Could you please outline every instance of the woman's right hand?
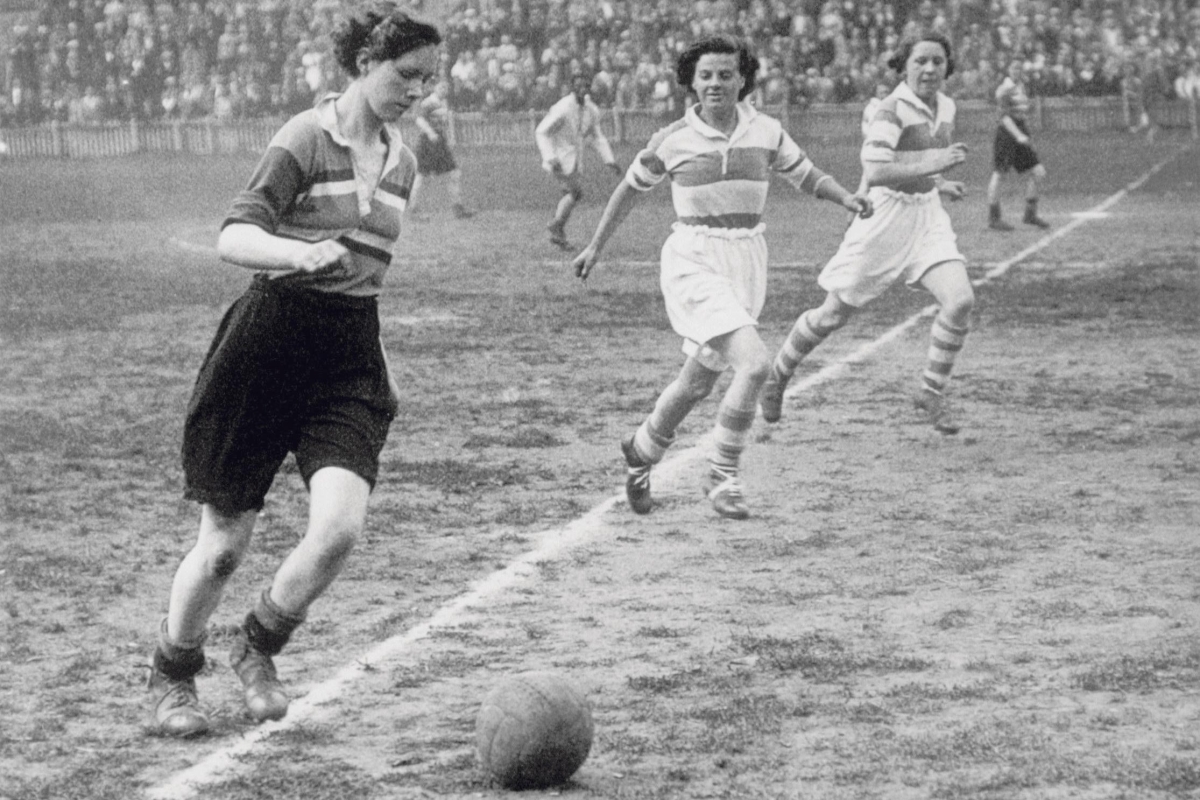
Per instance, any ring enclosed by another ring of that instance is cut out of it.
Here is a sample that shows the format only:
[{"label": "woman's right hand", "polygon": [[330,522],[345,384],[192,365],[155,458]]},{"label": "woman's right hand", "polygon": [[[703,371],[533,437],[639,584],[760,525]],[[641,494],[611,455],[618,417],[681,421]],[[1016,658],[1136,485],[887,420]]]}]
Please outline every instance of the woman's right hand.
[{"label": "woman's right hand", "polygon": [[345,246],[335,239],[327,239],[305,245],[298,250],[293,259],[293,267],[304,272],[313,273],[329,268],[337,264],[341,259],[349,254],[349,250]]},{"label": "woman's right hand", "polygon": [[939,151],[937,156],[938,166],[938,172],[942,172],[953,168],[965,162],[968,149],[966,144],[962,142],[957,142]]},{"label": "woman's right hand", "polygon": [[572,261],[572,266],[576,276],[585,281],[598,260],[599,252],[593,245],[589,244],[586,248],[577,255]]}]

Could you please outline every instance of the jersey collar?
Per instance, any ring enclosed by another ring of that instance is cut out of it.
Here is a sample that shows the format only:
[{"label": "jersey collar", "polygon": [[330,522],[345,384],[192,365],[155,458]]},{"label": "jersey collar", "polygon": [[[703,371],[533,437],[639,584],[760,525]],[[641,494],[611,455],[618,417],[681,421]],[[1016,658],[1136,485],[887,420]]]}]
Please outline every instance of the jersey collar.
[{"label": "jersey collar", "polygon": [[752,121],[759,113],[749,102],[739,101],[736,106],[736,110],[738,121],[733,132],[728,137],[705,122],[699,115],[700,103],[688,107],[685,113],[685,122],[707,138],[712,139],[727,139],[731,142],[740,136],[749,126]]},{"label": "jersey collar", "polygon": [[[928,118],[932,123],[937,120],[938,115],[919,97],[915,93],[907,83],[902,81],[897,87],[894,92],[898,99],[906,102]],[[944,105],[939,99],[938,106],[939,112]],[[939,91],[938,96],[942,96]]]},{"label": "jersey collar", "polygon": [[[344,148],[349,149],[350,143],[341,132],[335,106],[335,101],[342,93],[329,93],[320,100],[315,107],[320,126],[328,133],[335,143]],[[383,129],[388,149],[382,175],[386,175],[398,165],[403,144],[400,129],[395,124],[384,122]]]}]

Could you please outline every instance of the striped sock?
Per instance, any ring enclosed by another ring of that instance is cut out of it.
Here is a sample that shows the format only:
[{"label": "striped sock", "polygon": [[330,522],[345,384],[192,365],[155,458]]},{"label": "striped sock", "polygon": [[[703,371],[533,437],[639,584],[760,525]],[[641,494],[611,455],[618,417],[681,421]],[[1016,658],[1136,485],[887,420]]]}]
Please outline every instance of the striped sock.
[{"label": "striped sock", "polygon": [[798,318],[777,354],[772,365],[772,378],[779,382],[786,382],[794,373],[800,361],[825,340],[832,330],[814,328],[808,320],[809,312],[805,312]]},{"label": "striped sock", "polygon": [[633,443],[636,454],[648,464],[656,464],[662,460],[667,450],[675,440],[675,435],[665,436],[656,429],[653,422],[653,415],[650,416],[642,424],[635,433]]},{"label": "striped sock", "polygon": [[714,449],[709,461],[715,467],[727,469],[736,469],[750,433],[755,416],[755,409],[753,405],[746,409],[733,407],[723,402],[719,410],[717,422],[714,431]]},{"label": "striped sock", "polygon": [[943,393],[949,381],[956,356],[962,348],[968,332],[968,328],[957,328],[944,321],[939,314],[935,319],[931,329],[931,338],[928,354],[928,363],[922,377],[925,389],[939,394]]}]

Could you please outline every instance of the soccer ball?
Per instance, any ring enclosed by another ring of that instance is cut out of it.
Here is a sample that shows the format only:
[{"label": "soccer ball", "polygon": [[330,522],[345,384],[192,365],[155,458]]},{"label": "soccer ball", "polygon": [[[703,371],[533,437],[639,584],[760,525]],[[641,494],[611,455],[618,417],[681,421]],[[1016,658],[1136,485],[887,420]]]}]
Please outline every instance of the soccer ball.
[{"label": "soccer ball", "polygon": [[532,671],[506,678],[486,695],[476,719],[476,747],[480,765],[498,784],[508,789],[538,789],[561,784],[577,771],[589,754],[593,736],[593,724],[590,706],[583,694],[563,676],[551,672]]}]

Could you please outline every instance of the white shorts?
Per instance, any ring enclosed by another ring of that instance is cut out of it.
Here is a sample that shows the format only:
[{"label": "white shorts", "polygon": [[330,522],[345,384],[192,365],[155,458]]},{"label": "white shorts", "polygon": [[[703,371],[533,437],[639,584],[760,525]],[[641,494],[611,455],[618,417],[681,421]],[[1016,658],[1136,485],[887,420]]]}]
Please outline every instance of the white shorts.
[{"label": "white shorts", "polygon": [[683,352],[713,371],[724,371],[730,365],[723,357],[706,344],[713,339],[743,327],[754,326],[765,302],[767,278],[767,248],[761,223],[753,229],[725,229],[685,225],[677,222],[662,249],[660,284],[668,316],[673,329],[684,338]]},{"label": "white shorts", "polygon": [[910,286],[915,285],[931,267],[947,261],[964,260],[957,247],[956,236],[936,190],[921,194],[906,194],[882,187],[873,187],[869,195],[874,205],[874,214],[866,219],[856,217],[847,230],[837,252],[820,273],[817,283],[849,306],[862,307],[880,295],[901,278]]}]

